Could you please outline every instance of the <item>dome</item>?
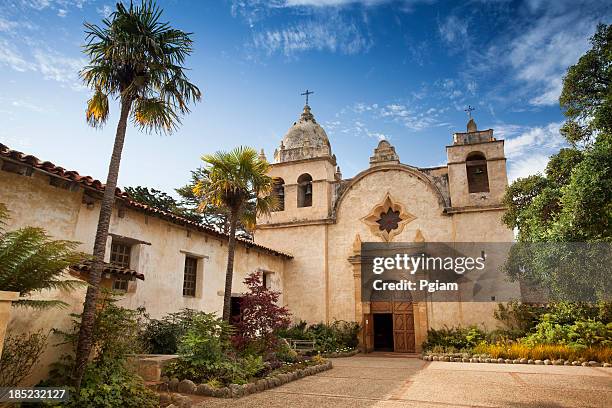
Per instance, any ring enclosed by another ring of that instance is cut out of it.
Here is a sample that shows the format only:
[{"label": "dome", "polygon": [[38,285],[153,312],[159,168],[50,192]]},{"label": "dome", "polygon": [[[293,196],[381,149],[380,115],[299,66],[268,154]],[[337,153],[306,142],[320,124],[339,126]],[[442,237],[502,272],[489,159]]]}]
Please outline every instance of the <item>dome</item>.
[{"label": "dome", "polygon": [[288,131],[282,141],[284,148],[289,149],[298,148],[306,146],[315,147],[320,147],[324,146],[331,147],[325,131],[315,120],[308,105],[306,105],[300,118]]},{"label": "dome", "polygon": [[305,105],[302,113],[298,121],[293,124],[281,141],[280,147],[275,154],[275,159],[280,162],[322,157],[332,157],[331,152],[331,146],[325,131],[316,121],[310,109],[309,105]]}]

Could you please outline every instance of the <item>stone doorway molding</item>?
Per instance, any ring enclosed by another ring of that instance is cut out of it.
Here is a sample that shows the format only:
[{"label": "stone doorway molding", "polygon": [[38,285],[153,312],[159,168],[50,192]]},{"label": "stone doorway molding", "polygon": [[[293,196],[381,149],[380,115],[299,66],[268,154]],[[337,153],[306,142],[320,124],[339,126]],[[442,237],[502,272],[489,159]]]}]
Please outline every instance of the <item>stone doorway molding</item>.
[{"label": "stone doorway molding", "polygon": [[[361,219],[370,229],[371,232],[376,236],[380,237],[385,242],[391,242],[395,236],[401,233],[406,225],[416,219],[416,216],[406,211],[403,205],[393,198],[389,192],[387,192],[381,202],[374,206],[370,213]],[[389,230],[381,228],[380,220],[382,215],[387,213],[390,211],[396,214],[398,213],[399,219],[395,228]]]}]

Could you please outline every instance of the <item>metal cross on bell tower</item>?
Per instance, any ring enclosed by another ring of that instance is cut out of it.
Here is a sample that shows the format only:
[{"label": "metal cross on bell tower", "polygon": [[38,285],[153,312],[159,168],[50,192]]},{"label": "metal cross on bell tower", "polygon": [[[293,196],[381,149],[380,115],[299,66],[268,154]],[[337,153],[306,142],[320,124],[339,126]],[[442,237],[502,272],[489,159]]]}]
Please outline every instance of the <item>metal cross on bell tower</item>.
[{"label": "metal cross on bell tower", "polygon": [[470,105],[468,105],[468,106],[464,111],[467,113],[470,118],[472,117],[471,112],[475,110],[475,108]]},{"label": "metal cross on bell tower", "polygon": [[307,90],[305,92],[301,93],[301,95],[306,97],[306,105],[309,105],[309,95],[313,94],[315,92]]}]

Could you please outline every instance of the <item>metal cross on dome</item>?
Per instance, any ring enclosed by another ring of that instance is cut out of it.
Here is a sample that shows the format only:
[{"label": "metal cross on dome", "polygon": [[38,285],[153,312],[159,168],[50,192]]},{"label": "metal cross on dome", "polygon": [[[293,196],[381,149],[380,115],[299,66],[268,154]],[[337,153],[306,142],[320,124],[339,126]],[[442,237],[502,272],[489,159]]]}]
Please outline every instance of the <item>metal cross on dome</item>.
[{"label": "metal cross on dome", "polygon": [[475,108],[470,105],[468,105],[468,107],[463,111],[467,112],[468,115],[471,119],[471,112],[475,110]]},{"label": "metal cross on dome", "polygon": [[306,105],[309,105],[309,95],[313,94],[315,92],[307,90],[303,93],[301,93],[301,95],[306,97]]}]

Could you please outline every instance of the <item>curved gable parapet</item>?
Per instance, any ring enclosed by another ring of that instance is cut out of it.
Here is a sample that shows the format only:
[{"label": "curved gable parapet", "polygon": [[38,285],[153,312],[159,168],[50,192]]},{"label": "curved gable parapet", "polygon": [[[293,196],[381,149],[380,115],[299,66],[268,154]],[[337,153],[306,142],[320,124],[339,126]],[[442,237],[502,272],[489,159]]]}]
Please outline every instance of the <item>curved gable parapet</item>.
[{"label": "curved gable parapet", "polygon": [[446,177],[432,176],[414,167],[403,164],[388,164],[369,168],[359,173],[351,179],[342,181],[338,186],[336,193],[336,198],[333,204],[331,218],[336,219],[338,211],[344,199],[350,190],[366,177],[377,172],[393,170],[406,172],[422,181],[436,196],[440,205],[444,210],[450,207],[450,197],[448,189],[448,181]]}]

